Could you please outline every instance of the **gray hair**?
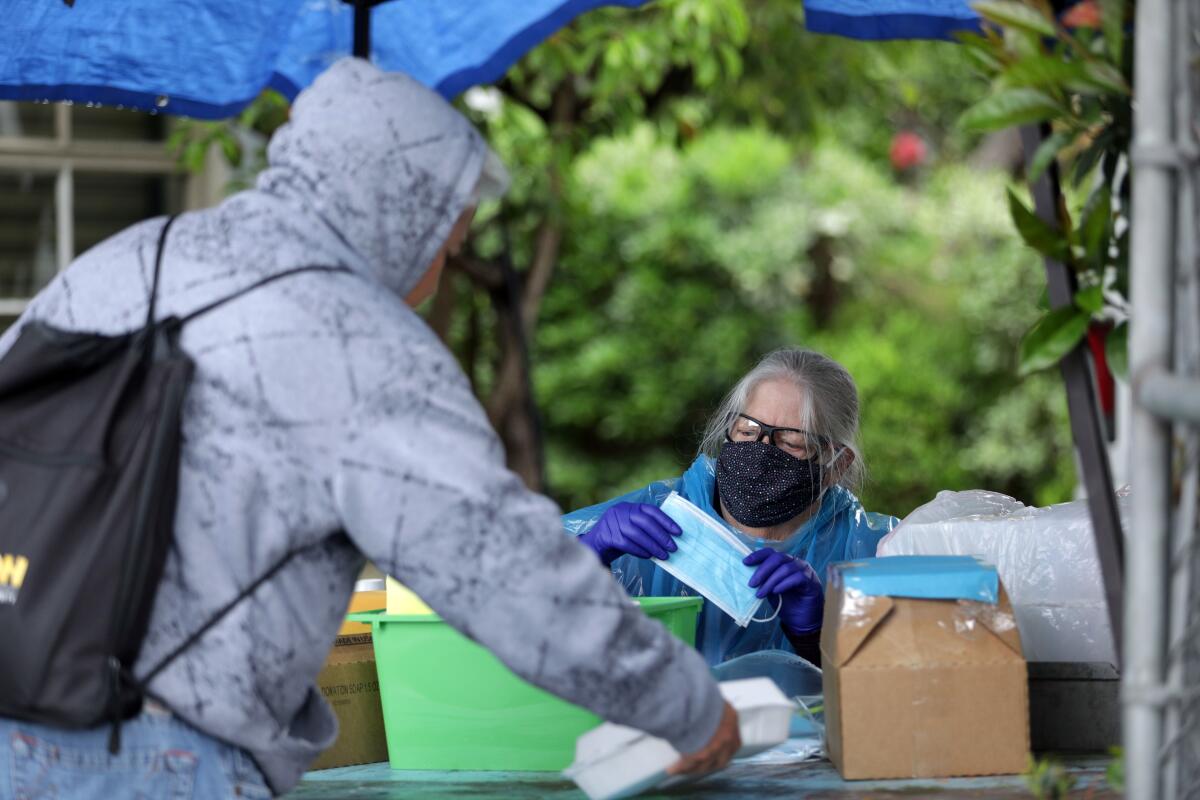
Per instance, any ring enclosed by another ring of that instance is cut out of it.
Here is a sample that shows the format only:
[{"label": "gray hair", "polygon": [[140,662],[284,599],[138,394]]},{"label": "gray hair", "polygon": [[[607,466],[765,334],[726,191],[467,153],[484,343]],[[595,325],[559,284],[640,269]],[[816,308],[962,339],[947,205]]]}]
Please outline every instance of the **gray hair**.
[{"label": "gray hair", "polygon": [[762,382],[775,379],[789,380],[797,387],[803,400],[802,424],[809,432],[828,437],[855,454],[852,463],[840,477],[838,483],[852,490],[857,489],[865,478],[865,465],[859,440],[859,404],[857,388],[852,377],[845,368],[833,360],[815,351],[799,348],[780,348],[764,356],[754,368],[740,379],[708,420],[699,448],[699,453],[715,458],[725,440],[726,433],[738,414],[743,412],[753,390]]}]

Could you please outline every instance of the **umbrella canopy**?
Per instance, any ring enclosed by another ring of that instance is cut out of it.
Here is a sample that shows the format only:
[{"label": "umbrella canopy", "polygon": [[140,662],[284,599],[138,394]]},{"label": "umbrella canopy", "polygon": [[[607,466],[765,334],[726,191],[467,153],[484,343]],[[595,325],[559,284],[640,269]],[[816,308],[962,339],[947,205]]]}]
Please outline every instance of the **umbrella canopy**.
[{"label": "umbrella canopy", "polygon": [[[353,51],[355,9],[342,0],[126,0],[117,3],[98,0],[0,0],[0,99],[94,103],[213,119],[235,115],[268,86],[292,98],[335,60]],[[495,81],[519,58],[579,14],[602,5],[639,6],[643,0],[394,0],[377,5],[371,13],[371,57],[382,69],[406,72],[449,98],[474,84]]]},{"label": "umbrella canopy", "polygon": [[804,0],[806,28],[812,32],[845,36],[851,38],[869,40],[909,39],[952,39],[955,32],[980,32],[980,18],[966,0]]}]

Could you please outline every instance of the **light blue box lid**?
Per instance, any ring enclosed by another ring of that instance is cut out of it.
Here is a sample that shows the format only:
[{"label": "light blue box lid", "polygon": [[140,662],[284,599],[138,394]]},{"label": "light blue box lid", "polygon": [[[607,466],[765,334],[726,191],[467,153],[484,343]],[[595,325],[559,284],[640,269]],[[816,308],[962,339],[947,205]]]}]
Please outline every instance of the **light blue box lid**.
[{"label": "light blue box lid", "polygon": [[996,568],[972,556],[900,556],[873,558],[835,564],[831,567],[840,574],[843,585],[867,595],[927,599],[958,599],[997,603],[999,595],[999,580]]}]

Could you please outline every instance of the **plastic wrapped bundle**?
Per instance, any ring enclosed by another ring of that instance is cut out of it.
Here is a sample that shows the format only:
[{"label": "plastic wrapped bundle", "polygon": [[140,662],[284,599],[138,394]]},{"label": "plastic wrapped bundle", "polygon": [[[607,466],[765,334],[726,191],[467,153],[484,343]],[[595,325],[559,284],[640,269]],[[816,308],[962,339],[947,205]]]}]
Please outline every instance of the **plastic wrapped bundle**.
[{"label": "plastic wrapped bundle", "polygon": [[[1030,507],[1008,496],[977,490],[959,492],[944,491],[906,517],[878,546],[879,556],[952,554],[979,556],[996,566],[1013,604],[1027,661],[1051,662],[1116,662],[1104,594],[1102,578],[1087,503],[1079,501],[1042,508]],[[1118,493],[1118,504],[1123,521],[1128,513],[1128,492]]]}]

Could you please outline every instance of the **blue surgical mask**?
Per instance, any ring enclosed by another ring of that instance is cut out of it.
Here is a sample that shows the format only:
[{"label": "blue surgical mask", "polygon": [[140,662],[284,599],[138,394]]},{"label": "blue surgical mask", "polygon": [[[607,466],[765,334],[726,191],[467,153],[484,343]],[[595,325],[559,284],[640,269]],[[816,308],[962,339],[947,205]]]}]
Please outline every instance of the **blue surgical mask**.
[{"label": "blue surgical mask", "polygon": [[752,551],[732,533],[702,510],[675,492],[671,492],[660,508],[679,525],[684,533],[675,539],[678,549],[665,560],[653,559],[660,567],[707,598],[743,628],[749,624],[764,601],[756,596],[756,589],[749,587],[755,569],[744,564],[743,559]]}]

